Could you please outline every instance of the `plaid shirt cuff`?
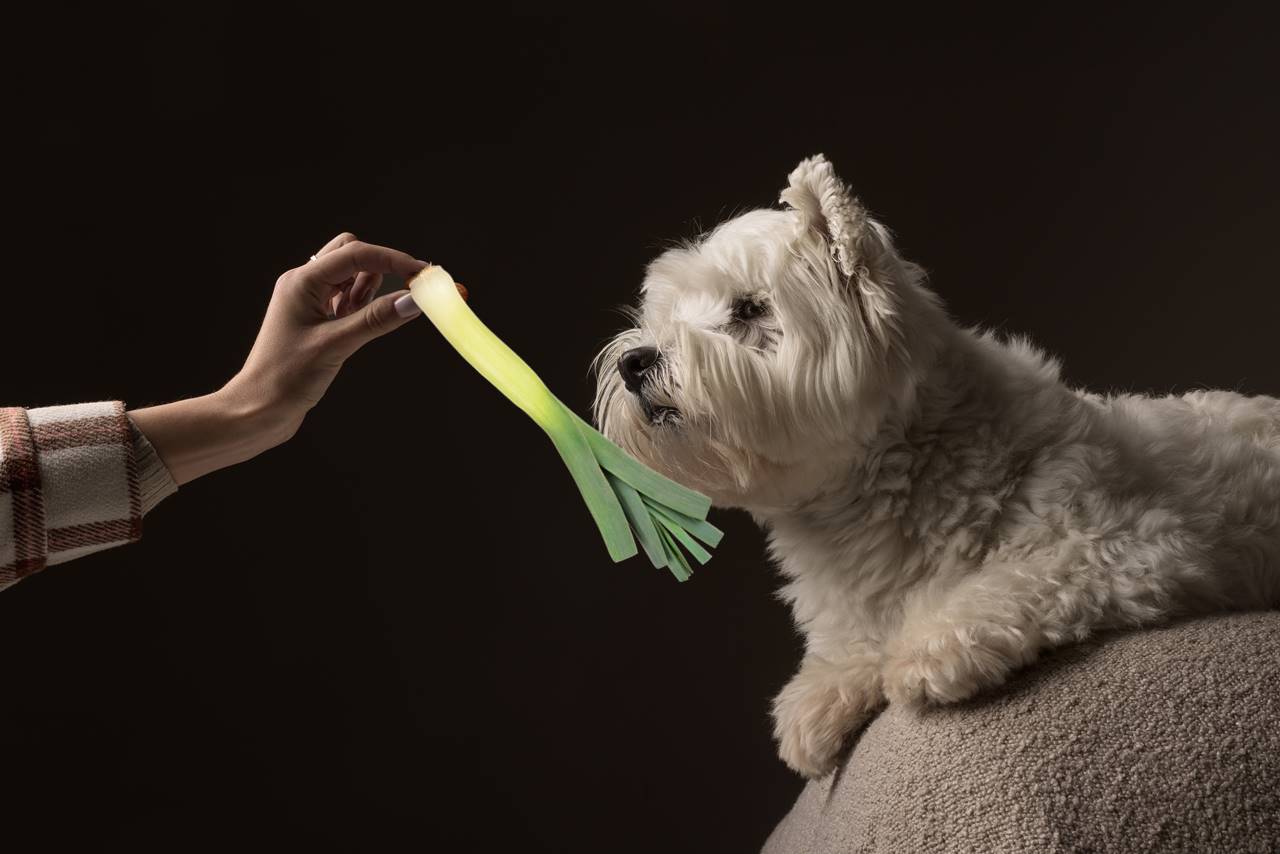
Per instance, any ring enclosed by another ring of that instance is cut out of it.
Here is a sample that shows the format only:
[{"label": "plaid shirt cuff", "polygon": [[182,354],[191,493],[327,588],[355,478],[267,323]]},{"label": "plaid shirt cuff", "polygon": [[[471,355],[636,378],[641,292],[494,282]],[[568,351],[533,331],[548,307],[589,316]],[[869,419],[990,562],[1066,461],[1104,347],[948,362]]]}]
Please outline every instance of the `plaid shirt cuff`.
[{"label": "plaid shirt cuff", "polygon": [[48,566],[141,538],[142,505],[135,434],[122,402],[100,402],[32,409],[0,408],[0,590]]}]

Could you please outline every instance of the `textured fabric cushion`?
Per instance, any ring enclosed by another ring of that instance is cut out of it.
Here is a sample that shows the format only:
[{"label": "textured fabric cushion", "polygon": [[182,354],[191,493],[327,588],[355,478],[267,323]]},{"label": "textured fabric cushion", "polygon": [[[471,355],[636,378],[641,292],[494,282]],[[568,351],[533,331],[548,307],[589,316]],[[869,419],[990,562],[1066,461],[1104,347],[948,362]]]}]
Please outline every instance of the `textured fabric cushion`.
[{"label": "textured fabric cushion", "polygon": [[765,845],[764,854],[814,854],[824,852],[1280,852],[1280,611],[1200,617],[1157,629],[1104,635],[1086,644],[1054,651],[1000,691],[959,706],[915,712],[889,707],[863,731],[843,766],[825,779],[811,782]]}]

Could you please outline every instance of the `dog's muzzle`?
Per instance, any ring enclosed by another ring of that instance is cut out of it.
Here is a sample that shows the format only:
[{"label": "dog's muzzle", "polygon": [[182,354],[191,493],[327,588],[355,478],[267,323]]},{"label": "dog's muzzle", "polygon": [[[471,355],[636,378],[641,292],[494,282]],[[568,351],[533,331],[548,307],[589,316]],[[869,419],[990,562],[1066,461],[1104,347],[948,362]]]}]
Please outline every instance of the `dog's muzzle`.
[{"label": "dog's muzzle", "polygon": [[620,357],[617,365],[619,373],[627,390],[636,396],[647,419],[651,424],[658,425],[677,419],[678,411],[673,407],[653,404],[644,392],[645,380],[659,362],[660,354],[656,347],[644,346],[627,350]]}]

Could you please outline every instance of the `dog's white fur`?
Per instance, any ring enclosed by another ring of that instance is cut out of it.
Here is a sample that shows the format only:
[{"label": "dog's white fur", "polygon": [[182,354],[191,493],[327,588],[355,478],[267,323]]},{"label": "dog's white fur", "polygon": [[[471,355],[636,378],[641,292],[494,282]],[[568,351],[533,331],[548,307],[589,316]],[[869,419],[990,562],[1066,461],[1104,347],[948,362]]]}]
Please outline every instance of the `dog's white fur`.
[{"label": "dog's white fur", "polygon": [[[1100,396],[1064,386],[1056,363],[1023,338],[1007,340],[952,324],[917,266],[900,257],[886,228],[872,218],[820,155],[800,163],[780,197],[787,210],[754,210],[721,224],[705,237],[663,253],[649,266],[634,327],[620,334],[599,356],[596,417],[607,436],[655,468],[710,495],[718,506],[744,508],[768,531],[772,556],[788,582],[781,591],[806,639],[805,660],[774,702],[775,734],[786,764],[809,777],[831,771],[844,739],[884,703],[950,703],[1000,683],[1046,648],[1082,639],[1097,629],[1149,625],[1183,613],[1280,605],[1280,400],[1215,390],[1158,398],[1131,395]],[[639,345],[658,347],[660,359],[645,377],[642,395],[673,410],[649,417],[613,367],[622,352]],[[745,299],[766,309],[758,318],[734,320],[734,303]]]}]

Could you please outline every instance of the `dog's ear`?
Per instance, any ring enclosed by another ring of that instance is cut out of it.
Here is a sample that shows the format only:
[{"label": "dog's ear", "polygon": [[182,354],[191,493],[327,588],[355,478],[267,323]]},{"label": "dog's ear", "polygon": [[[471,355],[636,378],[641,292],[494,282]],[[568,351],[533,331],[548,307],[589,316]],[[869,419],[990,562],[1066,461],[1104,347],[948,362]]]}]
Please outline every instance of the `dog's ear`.
[{"label": "dog's ear", "polygon": [[804,227],[817,231],[827,243],[840,273],[855,285],[872,310],[890,311],[894,301],[890,293],[892,287],[885,273],[894,267],[897,259],[887,230],[872,218],[858,199],[836,174],[832,165],[823,155],[817,154],[801,162],[789,175],[788,186],[780,195],[780,201],[800,213]]},{"label": "dog's ear", "polygon": [[859,200],[836,174],[832,165],[821,153],[801,162],[789,175],[788,186],[780,195],[781,202],[799,212],[807,226],[818,231],[826,238],[841,272],[847,276],[854,275],[859,264],[873,259],[887,249],[882,240],[883,236]]}]

